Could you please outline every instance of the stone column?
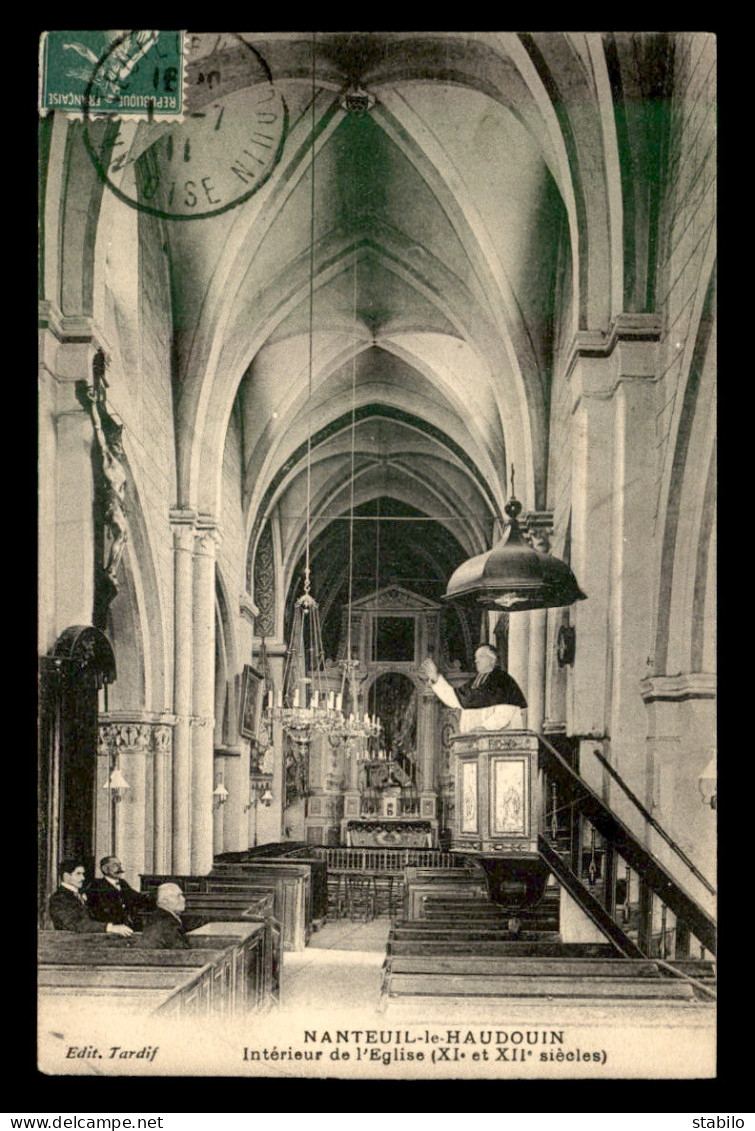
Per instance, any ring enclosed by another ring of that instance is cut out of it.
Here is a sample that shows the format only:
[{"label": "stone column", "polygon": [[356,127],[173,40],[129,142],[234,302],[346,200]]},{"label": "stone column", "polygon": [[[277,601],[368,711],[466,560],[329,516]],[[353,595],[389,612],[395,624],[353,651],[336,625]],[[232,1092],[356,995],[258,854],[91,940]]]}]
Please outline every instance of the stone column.
[{"label": "stone column", "polygon": [[91,417],[77,402],[72,381],[58,386],[57,393],[56,431],[57,443],[55,464],[57,483],[54,566],[56,627],[57,634],[70,624],[92,622],[94,602],[94,535],[92,445],[94,436]]},{"label": "stone column", "polygon": [[219,533],[213,521],[199,519],[197,525],[194,553],[193,599],[192,751],[191,814],[191,873],[204,876],[212,869],[213,859],[214,724],[215,656],[215,562]]},{"label": "stone column", "polygon": [[645,747],[646,721],[638,707],[639,682],[648,674],[648,658],[652,619],[652,594],[648,579],[654,575],[654,507],[651,501],[656,488],[655,465],[655,390],[652,378],[655,343],[640,343],[622,368],[638,373],[646,359],[647,376],[621,377],[614,399],[614,479],[611,551],[611,594],[610,611],[613,679],[611,702],[611,754],[613,763],[634,791],[641,793],[645,787],[646,761]]},{"label": "stone column", "polygon": [[437,698],[429,686],[418,690],[418,717],[417,736],[420,758],[420,816],[434,818],[437,812],[437,784],[439,775],[437,766],[440,756],[440,744],[436,726],[438,711]]},{"label": "stone column", "polygon": [[[547,609],[536,609],[529,612],[530,626],[528,672],[528,711],[527,716],[529,730],[542,732],[545,714],[547,620]],[[549,553],[552,533],[552,512],[548,511],[527,512],[523,518],[533,547],[540,552]]]},{"label": "stone column", "polygon": [[170,871],[176,874],[189,874],[191,870],[191,826],[192,741],[190,727],[192,711],[193,599],[193,557],[195,512],[188,510],[173,510],[170,515],[174,538],[174,713],[176,719],[173,738],[172,779],[172,861]]},{"label": "stone column", "polygon": [[571,606],[572,623],[576,631],[577,653],[572,679],[571,728],[574,733],[602,737],[605,732],[608,631],[607,620],[611,507],[612,411],[608,390],[609,374],[606,358],[580,356],[571,374],[573,399],[572,450],[572,518],[571,565],[578,582],[588,599]]},{"label": "stone column", "polygon": [[[508,666],[509,674],[516,680],[529,704],[530,699],[529,688],[530,612],[510,612],[509,617],[508,648]],[[528,724],[527,720],[528,716],[526,710],[523,714],[525,728]]]},{"label": "stone column", "polygon": [[538,732],[542,731],[545,714],[545,670],[547,619],[547,612],[544,608],[529,611],[530,623],[530,640],[528,682],[528,705],[527,716],[529,729]]},{"label": "stone column", "polygon": [[39,546],[39,652],[47,651],[68,625],[92,623],[94,600],[94,534],[92,448],[94,437],[91,416],[76,395],[76,382],[92,386],[92,360],[98,349],[111,352],[102,332],[90,316],[64,315],[52,302],[43,299],[39,304],[38,362],[39,366],[39,467],[38,512],[41,535]]},{"label": "stone column", "polygon": [[[273,778],[271,786],[273,800],[270,806],[263,806],[258,800],[256,807],[257,840],[260,844],[280,840],[282,836],[283,799],[285,774],[284,755],[285,737],[280,723],[276,722],[273,728],[273,744],[266,754],[265,763],[266,771],[272,772]],[[278,690],[282,690],[284,661],[285,659],[284,646],[280,646],[279,654],[273,654],[273,648],[268,646],[268,659],[270,675],[276,695]],[[250,827],[253,831],[255,812],[250,810]]]},{"label": "stone column", "polygon": [[[652,560],[646,556],[652,534],[646,521],[654,474],[653,430],[654,426],[653,390],[660,322],[656,315],[618,315],[606,333],[581,332],[574,341],[568,368],[572,397],[572,568],[588,599],[572,606],[570,617],[576,632],[576,659],[573,667],[570,730],[600,745],[611,756],[605,741],[606,734],[619,735],[625,723],[633,730],[639,681],[646,672],[642,658],[652,596],[646,579],[652,574]],[[606,783],[597,761],[588,757],[580,767],[592,785],[605,793]],[[636,732],[630,742],[642,741]]]},{"label": "stone column", "polygon": [[172,816],[170,771],[174,720],[170,719],[166,724],[155,727],[154,740],[155,748],[154,771],[154,871],[159,874],[168,874],[171,869],[171,832]]}]

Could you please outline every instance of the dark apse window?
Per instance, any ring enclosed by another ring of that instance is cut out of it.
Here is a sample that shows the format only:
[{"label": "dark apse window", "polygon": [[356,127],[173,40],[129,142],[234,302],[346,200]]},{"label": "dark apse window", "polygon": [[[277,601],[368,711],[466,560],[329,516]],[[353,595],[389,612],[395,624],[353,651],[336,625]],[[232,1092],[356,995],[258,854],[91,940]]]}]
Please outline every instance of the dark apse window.
[{"label": "dark apse window", "polygon": [[375,658],[377,662],[395,661],[393,662],[415,662],[415,617],[379,617],[375,619],[374,629],[375,635]]}]

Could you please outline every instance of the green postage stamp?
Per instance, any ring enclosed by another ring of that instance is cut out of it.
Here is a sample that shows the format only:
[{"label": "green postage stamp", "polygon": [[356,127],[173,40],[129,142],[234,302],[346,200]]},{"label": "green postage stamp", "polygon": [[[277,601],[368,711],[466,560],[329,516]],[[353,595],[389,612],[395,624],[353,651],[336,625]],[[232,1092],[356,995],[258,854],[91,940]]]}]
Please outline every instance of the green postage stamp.
[{"label": "green postage stamp", "polygon": [[183,113],[184,73],[184,33],[179,31],[59,31],[46,32],[41,39],[39,108],[42,115],[57,108],[76,115],[98,115],[179,119]]}]

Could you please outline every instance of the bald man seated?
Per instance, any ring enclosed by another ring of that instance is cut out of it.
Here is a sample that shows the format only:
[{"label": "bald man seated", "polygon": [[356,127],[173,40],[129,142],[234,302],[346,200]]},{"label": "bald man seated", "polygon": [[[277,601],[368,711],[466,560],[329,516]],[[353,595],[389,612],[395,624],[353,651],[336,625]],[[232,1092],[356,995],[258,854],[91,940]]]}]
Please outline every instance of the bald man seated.
[{"label": "bald man seated", "polygon": [[185,897],[180,887],[173,883],[166,883],[159,886],[156,893],[156,909],[147,918],[142,935],[139,941],[140,946],[153,949],[169,949],[174,948],[189,949],[190,945],[181,916],[185,908]]},{"label": "bald man seated", "polygon": [[48,903],[49,913],[55,929],[83,933],[104,933],[129,937],[134,933],[127,924],[98,920],[91,915],[87,903],[87,897],[82,891],[86,873],[84,864],[80,859],[72,858],[62,862],[60,866],[61,885],[50,898]]},{"label": "bald man seated", "polygon": [[478,647],[475,653],[476,677],[455,690],[440,673],[432,658],[427,657],[420,666],[420,671],[440,700],[447,706],[461,710],[460,732],[464,734],[476,730],[497,730],[512,726],[522,726],[520,710],[527,707],[527,701],[515,680],[498,666],[497,652],[491,645],[483,644]]}]

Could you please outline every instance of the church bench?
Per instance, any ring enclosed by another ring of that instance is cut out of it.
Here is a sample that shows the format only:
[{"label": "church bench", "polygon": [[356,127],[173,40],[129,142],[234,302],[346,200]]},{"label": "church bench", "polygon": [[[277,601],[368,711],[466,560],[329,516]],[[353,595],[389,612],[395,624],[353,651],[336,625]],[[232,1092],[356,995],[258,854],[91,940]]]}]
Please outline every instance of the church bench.
[{"label": "church bench", "polygon": [[525,942],[544,941],[558,942],[560,938],[558,931],[523,930],[515,937],[506,927],[469,924],[456,926],[430,923],[426,920],[398,921],[394,926],[392,934],[397,941],[404,939],[450,941],[518,941]]},{"label": "church bench", "polygon": [[[39,979],[40,993],[64,996],[72,993],[130,1001],[142,1008],[174,1013],[210,1012],[222,1015],[261,1008],[278,999],[278,969],[274,969],[274,953],[267,945],[266,924],[225,923],[212,925],[220,929],[199,931],[189,936],[190,949],[161,950],[140,947],[138,934],[126,939],[101,935],[84,936],[69,932],[40,932],[38,944]],[[164,991],[160,1000],[155,999],[157,990]]]},{"label": "church bench", "polygon": [[563,977],[541,977],[535,978],[499,975],[439,974],[389,974],[383,988],[383,997],[408,996],[434,997],[559,998],[684,1001],[695,1000],[691,985],[659,978]]},{"label": "church bench", "polygon": [[328,909],[327,882],[328,875],[327,862],[312,852],[312,847],[303,842],[279,842],[248,848],[242,852],[224,853],[215,857],[215,867],[238,864],[245,865],[261,863],[272,864],[293,864],[305,867],[309,870],[309,921],[326,919]]},{"label": "church bench", "polygon": [[494,956],[444,954],[433,956],[411,955],[395,955],[386,957],[385,970],[393,974],[487,974],[536,977],[572,977],[599,976],[615,978],[652,977],[661,977],[662,973],[657,965],[650,960],[584,958]]},{"label": "church bench", "polygon": [[533,956],[606,957],[617,956],[618,952],[610,943],[570,943],[543,941],[487,941],[473,940],[455,941],[421,938],[400,938],[390,937],[387,944],[388,955],[446,955],[517,956],[526,957]]},{"label": "church bench", "polygon": [[207,890],[230,890],[236,887],[242,889],[247,886],[264,887],[274,892],[274,915],[282,925],[284,950],[302,951],[308,943],[312,928],[311,871],[309,864],[265,859],[251,863],[217,863],[207,878]]}]

